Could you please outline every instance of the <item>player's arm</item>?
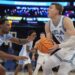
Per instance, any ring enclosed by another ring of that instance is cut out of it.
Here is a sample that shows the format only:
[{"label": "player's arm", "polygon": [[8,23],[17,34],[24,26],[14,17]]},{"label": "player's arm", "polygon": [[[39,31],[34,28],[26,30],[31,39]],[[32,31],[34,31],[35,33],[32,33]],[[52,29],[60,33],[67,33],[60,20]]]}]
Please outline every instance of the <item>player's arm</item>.
[{"label": "player's arm", "polygon": [[50,29],[50,27],[48,23],[46,23],[45,26],[45,30],[46,36],[48,39],[52,39],[52,35]]},{"label": "player's arm", "polygon": [[60,44],[55,47],[63,48],[66,47],[71,47],[75,45],[75,29],[73,23],[70,18],[66,17],[64,19],[64,27],[66,31],[66,34],[70,36],[70,37],[67,41]]},{"label": "player's arm", "polygon": [[54,43],[52,35],[50,28],[49,23],[47,23],[45,24],[45,28],[46,38],[50,41],[52,41],[55,45],[55,41]]},{"label": "player's arm", "polygon": [[66,31],[66,35],[67,34],[71,36],[75,35],[74,32],[75,34],[75,30],[73,22],[70,18],[66,17],[64,19],[64,27]]},{"label": "player's arm", "polygon": [[5,53],[6,52],[0,51],[0,58],[4,59],[17,60],[27,59],[27,57],[21,56],[17,56]]},{"label": "player's arm", "polygon": [[34,49],[37,49],[37,45],[39,44],[40,40],[39,40],[35,42]]},{"label": "player's arm", "polygon": [[32,38],[21,39],[13,37],[9,40],[13,43],[15,43],[21,45],[25,44],[33,40]]},{"label": "player's arm", "polygon": [[60,44],[59,43],[59,48],[71,47],[75,47],[75,36],[71,36],[67,41]]},{"label": "player's arm", "polygon": [[38,49],[37,44],[38,44],[40,40],[38,40],[37,42],[36,40],[34,47],[32,49],[32,54],[35,55],[35,54]]},{"label": "player's arm", "polygon": [[39,40],[35,42],[34,48],[34,52],[38,50],[38,45],[40,42],[40,40]]},{"label": "player's arm", "polygon": [[35,54],[37,49],[37,41],[34,46],[31,50],[29,50],[29,46],[26,46],[28,52],[31,52]]},{"label": "player's arm", "polygon": [[66,31],[66,34],[70,36],[69,40],[66,41],[66,42],[59,44],[59,46],[60,48],[65,47],[69,47],[75,44],[75,29],[73,23],[71,19],[67,17],[65,17],[64,20],[64,27]]},{"label": "player's arm", "polygon": [[38,49],[37,44],[38,44],[40,40],[38,40],[37,42],[36,40],[34,47],[32,51],[32,60],[35,60],[35,56],[36,52]]}]

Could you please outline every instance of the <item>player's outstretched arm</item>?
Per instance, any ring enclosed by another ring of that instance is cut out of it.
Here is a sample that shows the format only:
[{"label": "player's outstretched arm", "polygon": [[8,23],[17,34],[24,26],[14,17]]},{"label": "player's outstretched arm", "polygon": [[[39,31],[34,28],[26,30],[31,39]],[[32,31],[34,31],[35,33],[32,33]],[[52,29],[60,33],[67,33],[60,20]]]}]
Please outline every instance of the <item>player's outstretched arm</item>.
[{"label": "player's outstretched arm", "polygon": [[10,39],[11,42],[14,43],[21,45],[27,44],[29,42],[33,40],[33,38],[29,38],[21,39],[13,37],[13,38]]},{"label": "player's outstretched arm", "polygon": [[23,60],[28,58],[24,56],[17,56],[5,53],[6,52],[0,51],[0,58],[4,59],[17,60]]}]

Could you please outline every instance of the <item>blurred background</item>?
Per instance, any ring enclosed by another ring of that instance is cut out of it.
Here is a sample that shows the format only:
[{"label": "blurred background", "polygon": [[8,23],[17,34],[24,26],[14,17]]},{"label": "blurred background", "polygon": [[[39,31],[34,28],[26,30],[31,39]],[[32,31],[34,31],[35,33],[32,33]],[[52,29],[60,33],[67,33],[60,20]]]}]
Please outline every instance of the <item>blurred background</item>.
[{"label": "blurred background", "polygon": [[[13,23],[12,24],[11,32],[10,33],[15,37],[21,38],[25,38],[27,34],[28,31],[32,29],[34,29],[36,31],[37,35],[37,37],[34,42],[35,44],[35,41],[39,39],[39,34],[42,32],[44,32],[44,28],[45,22],[49,21],[49,18],[47,17],[48,15],[48,11],[47,13],[48,7],[49,7],[51,3],[56,2],[60,4],[64,7],[64,10],[62,14],[71,18],[75,26],[75,1],[67,1],[61,0],[62,1],[53,0],[44,0],[46,1],[42,0],[0,0],[0,18],[1,16],[5,16],[8,18],[6,19],[12,20]],[[18,55],[20,51],[22,46],[11,43],[6,41],[6,43],[5,41],[1,47],[4,51],[15,55]],[[17,62],[11,61],[12,60],[7,60],[5,61],[1,61],[0,63],[4,66],[6,67],[7,71],[14,71],[17,65]],[[33,61],[32,59],[33,70],[35,68],[36,62],[37,61]],[[32,57],[32,54],[30,54],[30,57]],[[37,58],[37,53],[36,56]],[[34,44],[33,45],[34,47]]]}]

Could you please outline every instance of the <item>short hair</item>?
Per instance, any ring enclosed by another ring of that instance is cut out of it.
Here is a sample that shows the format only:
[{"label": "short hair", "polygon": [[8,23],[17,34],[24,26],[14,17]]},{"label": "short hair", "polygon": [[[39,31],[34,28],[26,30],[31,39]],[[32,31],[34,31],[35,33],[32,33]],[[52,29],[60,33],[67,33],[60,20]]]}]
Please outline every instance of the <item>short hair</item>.
[{"label": "short hair", "polygon": [[0,24],[4,24],[6,20],[7,21],[8,21],[5,17],[1,17],[0,20]]},{"label": "short hair", "polygon": [[36,31],[34,30],[30,30],[27,32],[27,36],[29,36]]},{"label": "short hair", "polygon": [[56,9],[58,10],[60,15],[62,14],[63,10],[63,6],[60,4],[56,3],[52,3],[51,5],[55,5]]}]

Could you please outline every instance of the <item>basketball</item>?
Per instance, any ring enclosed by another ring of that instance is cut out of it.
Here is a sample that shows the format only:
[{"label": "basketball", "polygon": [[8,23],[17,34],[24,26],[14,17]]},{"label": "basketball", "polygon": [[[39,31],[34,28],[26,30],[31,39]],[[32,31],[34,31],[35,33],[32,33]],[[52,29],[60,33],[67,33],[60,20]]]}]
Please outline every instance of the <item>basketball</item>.
[{"label": "basketball", "polygon": [[39,43],[37,45],[38,50],[43,53],[48,53],[48,50],[54,46],[53,42],[48,40],[47,38],[44,38],[40,39]]}]

